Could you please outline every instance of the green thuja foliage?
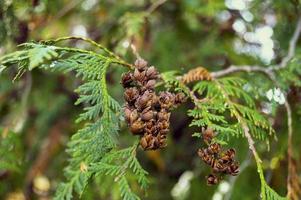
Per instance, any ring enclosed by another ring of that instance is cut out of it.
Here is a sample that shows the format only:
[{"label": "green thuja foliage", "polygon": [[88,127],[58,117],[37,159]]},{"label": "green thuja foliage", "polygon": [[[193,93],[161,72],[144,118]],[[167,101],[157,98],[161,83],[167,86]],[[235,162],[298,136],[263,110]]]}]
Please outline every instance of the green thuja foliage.
[{"label": "green thuja foliage", "polygon": [[[76,121],[78,123],[84,123],[84,127],[76,132],[72,137],[68,145],[67,151],[70,155],[69,165],[65,168],[66,182],[60,184],[57,189],[55,199],[72,199],[74,191],[81,195],[90,178],[96,175],[107,175],[118,176],[115,182],[117,183],[120,189],[120,194],[123,199],[139,199],[130,188],[126,175],[127,168],[131,168],[135,177],[142,188],[146,187],[148,182],[146,177],[147,173],[143,170],[135,156],[136,148],[137,147],[123,150],[118,150],[116,136],[118,135],[119,125],[122,119],[121,107],[117,101],[111,97],[108,91],[106,81],[106,71],[114,63],[123,63],[111,53],[104,49],[104,53],[99,54],[94,52],[73,48],[69,48],[46,44],[28,43],[21,45],[24,49],[7,55],[1,58],[1,65],[5,68],[13,64],[17,64],[20,70],[32,70],[35,68],[40,68],[48,70],[67,72],[71,71],[75,72],[77,77],[81,77],[84,81],[75,91],[80,95],[75,104],[77,105],[81,104],[85,106],[83,113],[81,113]],[[116,165],[125,158],[124,165]]]},{"label": "green thuja foliage", "polygon": [[[195,100],[195,108],[188,111],[188,115],[193,118],[191,126],[203,127],[208,126],[219,133],[218,137],[222,140],[229,139],[230,136],[244,136],[241,120],[236,118],[238,114],[249,127],[254,137],[263,140],[268,141],[268,135],[270,135],[274,132],[268,121],[267,121],[263,115],[256,110],[254,101],[251,97],[242,87],[247,84],[245,80],[237,77],[227,77],[225,78],[217,79],[210,81],[200,81],[193,86],[192,92],[201,97],[200,100]],[[190,95],[189,89],[176,78],[175,74],[169,73],[162,74],[169,87],[173,85],[177,85],[177,89],[185,92]],[[193,135],[200,137],[200,132]]]},{"label": "green thuja foliage", "polygon": [[267,183],[264,183],[263,188],[264,186],[264,189],[261,195],[262,195],[262,199],[271,200],[287,200],[287,198],[283,197],[282,197],[275,192],[272,188],[267,185]]},{"label": "green thuja foliage", "polygon": [[266,200],[288,200],[288,198],[284,197],[282,197],[273,190],[266,182],[264,177],[264,173],[263,173],[261,161],[260,161],[258,156],[254,154],[257,166],[257,170],[260,178],[261,186],[261,195],[260,193],[261,199]]},{"label": "green thuja foliage", "polygon": [[[143,190],[147,189],[148,184],[147,173],[142,167],[137,159],[136,154],[139,142],[135,142],[131,147],[121,149],[118,144],[118,132],[123,119],[121,106],[109,93],[107,86],[106,75],[108,69],[113,65],[125,66],[129,68],[133,67],[102,46],[88,39],[71,37],[35,43],[27,43],[20,45],[22,49],[0,58],[1,67],[2,71],[13,65],[17,65],[19,72],[16,77],[20,77],[23,73],[37,68],[65,73],[70,72],[84,80],[75,91],[79,96],[75,104],[84,106],[83,112],[78,116],[76,123],[83,124],[83,127],[73,134],[68,144],[67,151],[71,157],[65,169],[66,180],[58,185],[54,199],[61,200],[68,200],[74,197],[75,191],[80,197],[92,177],[100,177],[111,176],[113,184],[118,187],[121,198],[125,200],[140,199],[131,188],[130,176],[134,178]],[[168,89],[183,92],[194,104],[194,108],[188,110],[188,114],[192,119],[191,126],[204,127],[210,127],[218,133],[217,138],[218,143],[225,143],[232,137],[247,136],[246,131],[250,132],[252,137],[268,142],[269,136],[274,132],[269,123],[262,114],[258,112],[251,96],[245,91],[244,87],[247,83],[242,79],[234,77],[229,77],[207,81],[199,81],[190,87],[182,83],[176,72],[171,71],[162,74],[163,83]],[[259,156],[254,154],[261,182],[261,195],[263,199],[283,199],[267,185],[263,177],[263,172]],[[57,42],[68,39],[81,39],[97,47],[100,51],[90,51],[77,48],[57,46]],[[194,136],[200,137],[200,133],[195,133]]]},{"label": "green thuja foliage", "polygon": [[[191,92],[190,93],[189,88],[182,83],[177,75],[177,72],[167,72],[162,75],[167,87],[170,88],[174,88],[178,91],[182,91],[188,95],[194,103],[195,107],[188,111],[188,116],[193,118],[190,126],[205,127],[210,127],[218,133],[218,134],[215,140],[220,143],[226,143],[231,136],[234,137],[245,136],[246,127],[253,137],[259,140],[269,142],[269,136],[275,132],[263,115],[257,111],[255,104],[252,98],[242,87],[247,84],[245,80],[237,77],[229,77],[210,80],[212,81],[200,81],[193,85]],[[287,199],[280,196],[271,188],[267,184],[264,178],[261,160],[256,153],[255,158],[261,183],[261,199],[276,200]],[[201,133],[196,132],[192,135],[196,137],[201,137]],[[196,94],[200,98],[195,97]]]},{"label": "green thuja foliage", "polygon": [[[242,87],[247,83],[243,79],[235,77],[228,77],[210,81],[203,81],[194,85],[193,91],[196,91],[200,95],[204,97],[204,102],[199,103],[197,108],[189,111],[190,116],[195,117],[191,124],[192,126],[195,125],[200,127],[209,126],[221,134],[221,138],[230,136],[228,135],[239,136],[244,136],[241,120],[243,120],[248,126],[252,135],[257,139],[266,140],[268,133],[271,134],[273,130],[269,123],[255,108],[255,104],[253,100],[246,91],[244,91]],[[225,120],[226,116],[234,120]]]}]

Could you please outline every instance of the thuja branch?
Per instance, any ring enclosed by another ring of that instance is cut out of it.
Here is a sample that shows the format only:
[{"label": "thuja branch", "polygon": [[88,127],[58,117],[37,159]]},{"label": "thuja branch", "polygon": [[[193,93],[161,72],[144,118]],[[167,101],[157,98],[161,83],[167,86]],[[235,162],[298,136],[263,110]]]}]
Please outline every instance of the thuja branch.
[{"label": "thuja branch", "polygon": [[131,151],[130,152],[130,156],[124,163],[121,167],[120,174],[114,178],[114,181],[117,182],[121,179],[121,177],[125,175],[126,171],[131,163],[133,158],[135,158],[137,153],[137,150],[139,146],[139,140],[137,140],[132,147]]},{"label": "thuja branch", "polygon": [[229,98],[228,95],[223,88],[223,87],[219,82],[214,80],[222,92],[225,98],[225,100],[230,107],[234,107],[233,108],[232,110],[233,114],[239,123],[241,123],[245,136],[247,139],[249,146],[249,147],[253,154],[255,159],[258,164],[262,162],[258,154],[254,145],[255,143],[249,131],[250,131],[248,126],[242,117],[238,112],[232,102]]},{"label": "thuja branch", "polygon": [[287,195],[290,199],[292,197],[293,189],[292,182],[293,174],[293,153],[292,136],[293,132],[292,125],[292,114],[290,105],[286,98],[285,105],[285,106],[287,114],[287,118],[288,134],[288,151],[287,149],[288,157],[288,168],[287,185],[287,191],[288,191]]},{"label": "thuja branch", "polygon": [[266,68],[261,66],[251,66],[245,65],[241,66],[231,65],[231,66],[223,70],[212,72],[211,73],[212,77],[217,78],[225,76],[233,73],[240,72],[249,72],[247,73],[254,72],[258,72],[263,74],[267,76],[267,77],[271,77],[274,78],[275,76],[274,71],[271,71],[270,68]]},{"label": "thuja branch", "polygon": [[117,55],[102,45],[88,38],[76,36],[65,36],[67,37],[62,37],[55,39],[49,40],[45,40],[41,41],[41,43],[50,44],[57,43],[62,41],[71,40],[80,40],[88,43],[102,50],[106,53],[111,57],[115,59],[114,62],[128,67],[131,69],[133,68],[133,65],[126,62]]},{"label": "thuja branch", "polygon": [[[279,70],[286,68],[288,64],[294,56],[297,43],[300,36],[301,30],[301,16],[299,16],[295,30],[291,39],[289,43],[288,53],[287,54],[278,65],[273,65],[269,67],[253,66],[237,66],[233,65],[226,69],[211,73],[213,77],[217,78],[223,76],[233,73],[238,72],[257,72],[262,73],[268,77],[274,84],[278,85],[275,77],[275,73]],[[287,196],[292,199],[293,191],[292,181],[294,174],[293,155],[292,148],[293,150],[292,141],[292,137],[293,133],[292,126],[292,118],[291,109],[286,96],[285,102],[285,106],[287,114],[288,136],[288,166],[287,189],[288,191]]]},{"label": "thuja branch", "polygon": [[255,143],[250,133],[250,129],[249,126],[242,115],[239,112],[234,104],[229,97],[222,84],[220,84],[218,80],[212,80],[215,82],[222,93],[224,97],[225,101],[229,107],[232,107],[231,111],[234,116],[237,120],[239,124],[241,124],[242,129],[244,134],[247,139],[249,146],[250,149],[253,155],[256,162],[257,168],[261,183],[261,198],[264,200],[271,198],[271,195],[280,199],[283,197],[281,197],[270,188],[266,183],[262,167],[262,162],[259,156],[255,147]]},{"label": "thuja branch", "polygon": [[[294,194],[293,184],[292,182],[294,175],[293,155],[292,148],[293,150],[292,139],[293,130],[292,127],[292,118],[291,109],[286,96],[285,102],[285,106],[287,114],[288,132],[288,167],[287,188],[288,192],[287,193],[287,197],[291,199]],[[274,70],[282,69],[283,67],[279,68],[283,65],[278,65],[280,66],[276,68],[264,68],[257,66],[246,66],[240,67],[232,66],[225,70],[211,73],[213,77],[218,77],[230,74],[238,71],[245,72],[257,72],[262,73],[269,79],[277,86],[280,86],[276,80]],[[268,187],[265,182],[260,158],[254,146],[254,142],[249,132],[248,126],[244,123],[242,123],[244,133],[248,141],[251,150],[254,156],[257,166],[261,182],[261,193],[262,199],[268,199],[266,194],[270,192]],[[241,117],[236,116],[238,120]],[[292,50],[289,52],[293,52]],[[289,58],[289,56],[285,59]],[[289,54],[292,55],[292,53]]]},{"label": "thuja branch", "polygon": [[[69,47],[54,46],[55,42],[71,39],[81,39],[83,38],[66,37],[52,41],[37,43],[26,43],[21,46],[23,50],[17,51],[0,58],[0,64],[4,65],[3,69],[16,64],[23,70],[31,70],[38,68],[45,70],[54,70],[64,72],[74,71],[77,75],[83,79],[83,83],[75,91],[80,95],[76,103],[86,105],[84,112],[79,115],[77,122],[86,121],[82,129],[78,130],[72,137],[68,146],[68,151],[71,158],[68,165],[65,170],[66,182],[60,184],[56,191],[55,199],[72,199],[74,191],[81,195],[89,181],[96,174],[102,175],[108,173],[114,176],[118,176],[121,171],[120,179],[116,180],[123,199],[139,199],[129,187],[129,183],[125,174],[125,170],[129,168],[133,169],[134,176],[143,189],[147,184],[147,172],[143,170],[135,156],[135,152],[125,155],[128,151],[121,150],[116,152],[117,144],[115,136],[119,130],[121,107],[117,101],[110,96],[107,86],[106,79],[106,73],[109,66],[114,63],[131,68],[131,65],[116,56],[112,56],[108,51],[99,53],[87,50]],[[128,158],[124,167],[119,167],[120,158]],[[82,39],[100,48],[102,47],[98,44],[88,39]]]},{"label": "thuja branch", "polygon": [[[195,105],[197,109],[191,110],[191,116],[195,118],[192,124],[203,127],[206,126],[226,133],[235,134],[240,133],[244,135],[248,142],[250,150],[254,157],[261,182],[261,195],[263,199],[267,199],[271,195],[280,199],[282,198],[266,184],[264,177],[261,160],[255,147],[255,142],[253,138],[253,135],[258,138],[256,134],[258,126],[267,130],[271,130],[269,126],[255,109],[254,102],[249,98],[247,93],[236,87],[242,87],[244,83],[243,80],[232,77],[220,79],[214,79],[208,71],[201,67],[199,67],[190,71],[185,75],[175,78],[179,81],[178,88],[189,92],[185,92]],[[229,124],[221,113],[225,114],[229,111],[236,120],[235,124]],[[243,99],[246,105],[232,101],[232,97]],[[186,84],[197,81],[199,82],[191,90]],[[210,166],[218,169],[221,167],[214,164]],[[206,161],[207,159],[201,150],[201,155]],[[270,80],[275,80],[273,76]],[[205,136],[203,132],[203,139]],[[198,96],[194,93],[197,92]]]},{"label": "thuja branch", "polygon": [[88,38],[76,36],[68,36],[64,37],[61,37],[56,39],[52,39],[43,41],[40,41],[47,44],[48,43],[56,43],[67,40],[81,40],[91,44],[92,45],[102,50],[107,53],[112,57],[119,58],[119,57],[102,45]]},{"label": "thuja branch", "polygon": [[[20,61],[20,54],[22,59],[29,62],[29,70],[50,62],[60,61],[62,66],[64,64],[60,53],[67,53],[71,54],[76,53],[78,57],[70,57],[67,63],[68,70],[72,69],[83,75],[87,82],[78,90],[82,92],[79,103],[91,104],[90,99],[100,99],[93,103],[79,118],[80,121],[86,120],[95,121],[95,123],[78,132],[71,142],[70,150],[72,159],[67,177],[69,181],[61,186],[57,197],[72,196],[72,191],[75,185],[81,184],[83,187],[77,192],[81,194],[85,186],[93,173],[85,171],[90,167],[84,167],[85,170],[79,170],[78,165],[84,161],[91,165],[93,170],[102,172],[109,171],[112,175],[116,175],[115,181],[119,182],[123,191],[128,190],[128,184],[125,178],[126,169],[134,162],[137,146],[136,144],[131,151],[130,156],[121,167],[113,165],[111,162],[106,163],[105,160],[112,160],[113,156],[108,156],[109,150],[116,146],[111,137],[112,130],[118,130],[118,117],[116,113],[120,113],[120,106],[109,95],[107,91],[105,75],[107,69],[111,63],[117,63],[132,69],[133,65],[127,63],[110,51],[101,45],[89,39],[71,36],[41,42],[47,45],[35,44],[24,44],[30,49],[11,56],[6,57],[1,60],[3,64],[14,64]],[[154,67],[149,67],[146,62],[139,60],[135,65],[135,71],[126,73],[122,79],[123,86],[126,90],[125,95],[127,103],[126,118],[132,133],[140,136],[140,144],[144,150],[148,150],[162,148],[166,145],[166,135],[169,129],[169,122],[170,110],[174,105],[183,100],[181,95],[176,95],[166,91],[156,94],[154,88],[159,75]],[[244,66],[243,70],[232,67],[225,71],[221,72],[208,73],[204,68],[199,67],[187,77],[184,76],[180,78],[179,85],[180,89],[190,97],[197,107],[202,109],[202,103],[208,103],[211,99],[200,99],[185,85],[185,81],[209,80],[217,85],[221,98],[216,99],[223,102],[224,109],[229,109],[236,119],[238,126],[237,132],[241,129],[249,144],[249,147],[254,156],[262,185],[262,195],[265,200],[267,187],[265,182],[260,158],[255,148],[252,136],[253,132],[248,120],[239,111],[236,104],[231,100],[224,87],[224,85],[214,78],[238,71],[255,72],[261,72],[268,76],[271,80],[275,80],[274,72],[277,68],[272,70],[262,68],[257,66],[253,68],[249,66]],[[51,44],[66,40],[75,40],[85,41],[102,50],[106,53],[102,55],[94,52],[75,48],[51,46]],[[105,149],[98,149],[98,146],[93,146],[95,138],[102,138],[101,142]],[[294,34],[294,38],[290,44],[294,49],[299,36],[300,30],[298,34]],[[211,113],[211,117],[215,117],[223,123],[225,118]],[[36,55],[39,50],[43,50],[44,54],[41,57]],[[141,176],[147,174],[141,169],[137,176]],[[94,156],[92,152],[102,152],[101,156]],[[289,59],[294,54],[294,50],[289,50]],[[83,59],[83,55],[87,57],[83,61],[76,63],[76,61]],[[291,113],[288,122],[291,128]],[[225,130],[231,129],[229,123]],[[78,147],[79,144],[83,145],[84,140],[86,145]],[[99,58],[93,61],[94,56]],[[207,125],[211,125],[210,119]],[[93,63],[88,65],[92,59]],[[291,129],[289,135],[293,134]],[[145,122],[150,126],[145,126]],[[34,64],[31,66],[32,59]],[[104,108],[99,109],[100,105]],[[82,152],[82,155],[76,152]],[[111,120],[116,117],[115,121]],[[98,71],[96,67],[100,67]],[[85,98],[88,94],[89,98]],[[99,110],[103,110],[102,114]],[[102,120],[98,120],[100,116]],[[101,132],[98,130],[105,130]]]},{"label": "thuja branch", "polygon": [[150,6],[147,10],[147,12],[149,15],[153,12],[160,6],[166,2],[168,0],[159,0],[157,1]]}]

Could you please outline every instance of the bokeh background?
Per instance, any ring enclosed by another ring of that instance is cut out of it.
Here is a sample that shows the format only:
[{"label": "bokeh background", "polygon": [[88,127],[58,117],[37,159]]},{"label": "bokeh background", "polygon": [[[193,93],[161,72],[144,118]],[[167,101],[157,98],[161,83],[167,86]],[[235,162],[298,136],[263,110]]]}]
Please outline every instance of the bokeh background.
[{"label": "bokeh background", "polygon": [[[16,49],[18,44],[33,40],[42,40],[71,35],[87,37],[102,44],[129,62],[135,61],[129,45],[134,44],[140,54],[160,71],[176,70],[184,73],[197,66],[202,66],[211,71],[221,70],[231,65],[254,65],[267,66],[276,64],[286,55],[290,38],[294,31],[300,11],[300,0],[159,0],[155,1],[143,0],[36,0],[26,1],[0,0],[0,56]],[[9,126],[16,134],[7,142],[0,141],[0,156],[6,154],[10,156],[12,170],[3,170],[6,166],[0,165],[0,199],[8,200],[35,199],[51,199],[59,181],[63,179],[63,168],[67,163],[68,156],[65,151],[66,144],[71,135],[82,125],[73,123],[83,107],[74,105],[77,95],[73,91],[80,81],[72,76],[37,70],[23,74],[19,81],[12,81],[18,69],[11,69],[0,76],[0,120],[2,135]],[[207,186],[205,178],[210,169],[197,157],[196,151],[203,145],[201,140],[190,137],[197,129],[188,127],[191,119],[186,115],[187,109],[194,106],[188,102],[173,112],[171,119],[171,133],[169,134],[168,147],[160,151],[148,152],[139,152],[138,156],[143,166],[150,174],[151,185],[144,199],[157,200],[200,200],[231,200],[248,200],[259,199],[260,185],[254,161],[248,150],[248,146],[244,138],[235,138],[230,140],[228,145],[236,148],[242,172],[236,177],[224,177],[223,181],[216,186]],[[284,196],[286,192],[287,164],[287,137],[286,116],[281,97],[276,101],[270,101],[267,97],[268,91],[275,91],[274,87],[260,75],[253,73],[237,75],[247,79],[255,93],[254,97],[262,112],[267,113],[276,131],[277,140],[271,137],[269,144],[257,141],[256,146],[262,158],[267,182],[280,194]],[[301,163],[300,140],[300,111],[301,91],[299,86],[287,84],[288,94],[293,109],[294,131],[294,150],[297,168]],[[87,187],[82,199],[119,199],[111,185],[104,180],[96,180]],[[123,90],[119,83],[121,75],[126,69],[116,68],[107,75],[112,95],[122,103]],[[127,147],[134,138],[123,125],[120,135],[120,146]],[[67,44],[82,48],[90,48],[82,41],[74,41]],[[301,51],[297,45],[296,56]]]}]

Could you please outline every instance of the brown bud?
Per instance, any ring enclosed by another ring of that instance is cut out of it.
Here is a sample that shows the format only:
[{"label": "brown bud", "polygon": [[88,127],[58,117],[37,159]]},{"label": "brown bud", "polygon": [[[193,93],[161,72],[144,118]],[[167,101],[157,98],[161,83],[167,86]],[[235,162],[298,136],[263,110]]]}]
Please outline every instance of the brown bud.
[{"label": "brown bud", "polygon": [[207,178],[207,184],[210,185],[216,185],[219,181],[218,177],[217,176],[213,174],[209,174],[206,178]]},{"label": "brown bud", "polygon": [[147,122],[146,124],[145,131],[147,134],[156,135],[157,135],[158,131],[157,127],[155,125],[151,125],[151,122]]},{"label": "brown bud", "polygon": [[214,167],[214,166],[216,162],[216,160],[214,156],[208,152],[208,149],[206,149],[202,148],[204,149],[199,149],[198,151],[198,155],[204,162],[212,167]]},{"label": "brown bud", "polygon": [[146,149],[148,146],[149,140],[147,136],[149,135],[141,137],[140,142],[141,147],[144,149]]},{"label": "brown bud", "polygon": [[225,172],[227,170],[228,166],[229,165],[224,164],[222,160],[218,160],[214,163],[213,170],[213,171],[218,172]]},{"label": "brown bud", "polygon": [[232,149],[228,149],[225,153],[222,154],[220,159],[222,163],[223,162],[224,164],[228,164],[233,162],[235,154],[235,150],[231,148]]},{"label": "brown bud", "polygon": [[139,82],[142,82],[146,80],[146,74],[145,76],[146,72],[144,71],[141,72],[137,69],[134,70],[134,75],[133,75],[135,80]]},{"label": "brown bud", "polygon": [[150,89],[153,90],[155,86],[156,82],[155,80],[150,80],[146,83],[145,87],[146,89]]},{"label": "brown bud", "polygon": [[158,148],[159,146],[159,142],[157,138],[153,136],[148,134],[149,135],[144,135],[140,140],[140,144],[143,149],[146,150],[153,150]]},{"label": "brown bud", "polygon": [[155,110],[159,112],[160,110],[161,112],[161,107],[159,101],[159,97],[157,95],[153,95],[152,100],[152,106]]},{"label": "brown bud", "polygon": [[128,72],[126,74],[125,72],[122,76],[122,78],[121,82],[124,88],[130,87],[133,82],[132,75],[132,73]]},{"label": "brown bud", "polygon": [[146,71],[146,75],[148,79],[157,79],[158,77],[158,73],[154,66],[149,67]]},{"label": "brown bud", "polygon": [[239,172],[239,167],[238,163],[231,163],[227,170],[227,173],[233,175],[231,176],[236,176]]},{"label": "brown bud", "polygon": [[235,149],[231,148],[229,149],[225,152],[225,155],[229,156],[231,159],[234,159],[234,157],[236,153]]},{"label": "brown bud", "polygon": [[137,120],[139,116],[137,110],[136,109],[134,110],[130,113],[129,122],[130,123],[132,124],[133,123]]},{"label": "brown bud", "polygon": [[143,59],[140,58],[136,60],[135,63],[134,62],[136,68],[140,70],[142,70],[146,68],[147,66],[147,62]]},{"label": "brown bud", "polygon": [[157,138],[159,143],[159,148],[162,148],[166,146],[167,145],[166,140],[166,136],[164,135],[158,134]]},{"label": "brown bud", "polygon": [[139,92],[137,88],[135,87],[131,87],[133,88],[127,88],[124,93],[124,97],[127,102],[132,103],[138,98],[139,94]]},{"label": "brown bud", "polygon": [[169,128],[169,121],[160,121],[160,123],[159,121],[157,125],[158,129],[162,129],[160,130],[165,129]]},{"label": "brown bud", "polygon": [[160,148],[160,143],[158,138],[157,137],[153,137],[153,139],[151,141],[151,145],[150,149],[152,150],[156,150],[156,149]]},{"label": "brown bud", "polygon": [[132,111],[127,105],[124,109],[125,120],[128,122],[130,121],[130,116]]},{"label": "brown bud", "polygon": [[220,162],[224,164],[228,164],[234,161],[229,157],[230,156],[225,155],[221,156],[221,158],[219,160]]},{"label": "brown bud", "polygon": [[155,121],[156,120],[152,119],[146,122],[146,128],[150,128],[149,129],[153,127],[155,127]]},{"label": "brown bud", "polygon": [[134,135],[138,135],[142,133],[145,125],[144,124],[139,118],[138,120],[137,120],[131,124],[130,125],[130,130]]},{"label": "brown bud", "polygon": [[162,109],[159,113],[158,111],[157,117],[158,115],[158,120],[161,121],[169,121],[170,117],[170,113],[163,110]]},{"label": "brown bud", "polygon": [[138,98],[135,105],[139,110],[142,110],[149,106],[151,106],[152,102],[151,99],[152,99],[153,93],[149,92],[150,91],[145,91],[143,95]]},{"label": "brown bud", "polygon": [[157,130],[155,126],[151,127],[146,127],[145,129],[145,133],[152,135],[156,135],[157,134]]},{"label": "brown bud", "polygon": [[175,99],[173,94],[169,92],[160,92],[159,97],[159,101],[161,108],[169,109],[170,108],[173,106],[174,106]]},{"label": "brown bud", "polygon": [[221,149],[221,145],[217,143],[212,143],[214,144],[210,144],[208,148],[208,152],[211,154],[216,154],[220,153]]},{"label": "brown bud", "polygon": [[180,92],[182,93],[177,93],[175,96],[175,104],[179,105],[185,102],[186,101],[186,97],[184,93]]},{"label": "brown bud", "polygon": [[149,121],[149,120],[154,118],[154,112],[151,110],[149,110],[145,112],[142,112],[141,117],[142,120],[145,121]]}]

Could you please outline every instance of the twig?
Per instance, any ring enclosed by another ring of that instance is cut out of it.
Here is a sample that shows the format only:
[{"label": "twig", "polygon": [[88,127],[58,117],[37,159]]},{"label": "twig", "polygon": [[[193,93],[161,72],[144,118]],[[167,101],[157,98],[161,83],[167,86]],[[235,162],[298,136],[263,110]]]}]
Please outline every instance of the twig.
[{"label": "twig", "polygon": [[249,65],[239,66],[232,65],[226,69],[214,72],[211,72],[211,76],[214,78],[216,78],[224,76],[232,73],[239,72],[257,72],[262,73],[270,77],[275,77],[274,72],[269,70],[269,68],[267,68],[259,66],[247,66]]},{"label": "twig", "polygon": [[269,70],[278,70],[284,68],[285,68],[288,63],[293,57],[295,54],[296,45],[300,35],[301,31],[301,15],[298,20],[296,28],[292,37],[290,41],[289,46],[288,53],[286,57],[284,57],[279,65],[274,67],[275,68],[270,67],[271,69]]},{"label": "twig", "polygon": [[[288,148],[287,152],[288,158],[288,167],[287,186],[287,197],[290,199],[296,199],[292,196],[296,195],[294,191],[294,178],[296,178],[295,173],[294,163],[293,154],[293,143],[292,145],[293,135],[292,116],[291,106],[290,105],[288,101],[288,97],[286,96],[284,104],[286,109],[287,115],[288,136]],[[297,186],[296,186],[299,193],[300,188],[299,181],[297,178],[296,182]],[[279,83],[274,79],[272,79],[273,83],[278,87],[280,88]]]},{"label": "twig", "polygon": [[293,159],[292,155],[293,153],[292,148],[293,150],[292,141],[292,136],[293,132],[292,127],[292,116],[291,109],[290,105],[286,99],[285,103],[285,107],[287,112],[287,117],[288,135],[288,152],[287,150],[288,156],[288,168],[287,185],[287,192],[288,190],[287,196],[290,197],[292,193],[292,187],[291,183],[292,173]]},{"label": "twig", "polygon": [[[254,145],[255,143],[250,133],[250,131],[248,126],[236,109],[234,109],[233,114],[234,116],[241,125],[242,128],[245,136],[247,139],[249,146],[249,148],[253,154],[257,163],[261,163],[262,162],[258,155],[258,154]],[[228,95],[225,91],[223,87],[218,81],[214,80],[212,81],[215,81],[217,85],[225,97],[225,100],[229,106],[233,106],[233,102],[229,99]]]},{"label": "twig", "polygon": [[232,73],[239,72],[260,72],[265,74],[269,76],[270,77],[274,77],[274,72],[279,70],[285,68],[289,62],[293,57],[295,54],[296,45],[300,36],[301,30],[301,17],[300,15],[293,35],[289,43],[289,47],[287,56],[284,57],[281,62],[277,65],[273,65],[269,67],[257,66],[248,66],[250,65],[238,66],[232,65],[226,69],[214,72],[211,73],[213,77],[217,78],[218,77],[224,76]]},{"label": "twig", "polygon": [[287,114],[288,137],[288,148],[287,152],[288,156],[288,167],[287,186],[287,196],[288,198],[293,200],[298,199],[298,195],[301,195],[301,188],[299,178],[296,171],[296,166],[294,162],[293,155],[293,142],[292,144],[293,138],[293,133],[292,116],[292,112],[291,107],[288,101],[287,97],[286,96],[285,106]]},{"label": "twig", "polygon": [[[265,191],[266,191],[265,184],[266,184],[262,167],[261,162],[262,164],[262,162],[255,148],[253,139],[252,138],[250,134],[249,129],[247,125],[243,120],[242,122],[242,126],[245,136],[247,139],[249,146],[249,147],[252,152],[253,156],[254,156],[257,167],[257,171],[259,175],[261,184],[261,196],[263,200],[266,200]],[[240,116],[240,114],[238,117],[239,120]]]},{"label": "twig", "polygon": [[158,7],[165,3],[167,0],[159,0],[154,3],[147,9],[147,13],[150,14],[155,11]]},{"label": "twig", "polygon": [[[88,38],[76,36],[65,36],[67,37],[63,37],[52,40],[43,40],[39,42],[44,43],[56,43],[67,40],[81,40],[91,44],[92,45],[102,50],[108,54],[111,58],[112,63],[117,63],[127,67],[131,69],[133,68],[133,65],[128,63],[122,59],[117,55],[112,52],[102,45]],[[60,50],[66,49],[74,51],[92,54],[94,54],[103,58],[103,59],[105,58],[103,55],[94,53],[94,52],[81,49],[67,48],[63,48],[55,47],[58,49],[62,49]]]},{"label": "twig", "polygon": [[52,40],[40,41],[43,42],[52,42],[56,43],[61,41],[70,40],[81,40],[91,44],[94,46],[95,46],[107,53],[112,57],[119,59],[120,59],[119,57],[102,45],[88,38],[76,36],[65,36],[67,37],[62,37]]},{"label": "twig", "polygon": [[133,44],[130,45],[133,55],[134,54],[137,59],[141,59],[141,57],[137,50],[136,46]]}]

